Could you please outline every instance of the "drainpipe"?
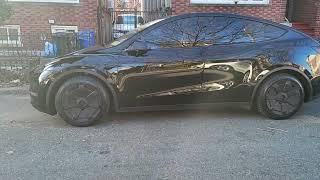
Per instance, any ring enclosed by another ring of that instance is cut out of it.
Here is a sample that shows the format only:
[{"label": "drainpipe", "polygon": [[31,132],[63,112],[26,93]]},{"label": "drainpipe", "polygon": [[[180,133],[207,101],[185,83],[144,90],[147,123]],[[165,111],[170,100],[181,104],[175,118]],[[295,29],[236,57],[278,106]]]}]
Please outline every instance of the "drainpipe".
[{"label": "drainpipe", "polygon": [[293,19],[294,7],[294,0],[288,0],[288,15],[287,19],[291,22],[295,19]]}]

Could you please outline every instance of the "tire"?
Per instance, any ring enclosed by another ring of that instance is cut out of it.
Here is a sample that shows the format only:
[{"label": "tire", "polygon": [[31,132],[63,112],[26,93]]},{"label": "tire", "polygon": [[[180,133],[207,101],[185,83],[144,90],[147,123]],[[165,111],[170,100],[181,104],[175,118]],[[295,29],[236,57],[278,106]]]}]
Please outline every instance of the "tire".
[{"label": "tire", "polygon": [[108,94],[101,83],[95,79],[90,77],[82,76],[77,76],[69,79],[64,83],[60,87],[55,97],[55,105],[59,116],[69,124],[73,126],[84,127],[90,126],[103,117],[109,111],[110,103],[110,99]]},{"label": "tire", "polygon": [[293,116],[301,107],[304,102],[305,95],[303,86],[299,80],[293,76],[288,74],[283,73],[279,74],[272,75],[264,81],[259,90],[257,94],[257,101],[256,103],[257,107],[257,111],[261,114],[272,119],[278,120],[282,120],[287,119]]}]

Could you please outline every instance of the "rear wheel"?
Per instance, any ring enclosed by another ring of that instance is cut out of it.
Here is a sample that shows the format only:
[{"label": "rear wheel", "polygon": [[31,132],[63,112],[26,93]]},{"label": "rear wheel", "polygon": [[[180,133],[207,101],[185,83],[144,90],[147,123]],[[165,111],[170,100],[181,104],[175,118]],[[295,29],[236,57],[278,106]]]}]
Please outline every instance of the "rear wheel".
[{"label": "rear wheel", "polygon": [[55,104],[58,114],[68,123],[74,126],[78,126],[83,127],[92,125],[95,122],[100,119],[108,112],[110,104],[110,100],[108,95],[103,86],[100,82],[93,78],[84,76],[80,76],[71,78],[64,83],[62,85],[58,91],[55,98]]},{"label": "rear wheel", "polygon": [[259,89],[257,99],[257,109],[261,114],[266,116],[272,119],[280,120],[289,118],[295,114],[301,107],[304,101],[304,90],[303,86],[299,80],[293,76],[288,74],[275,74],[265,80],[265,81]]}]

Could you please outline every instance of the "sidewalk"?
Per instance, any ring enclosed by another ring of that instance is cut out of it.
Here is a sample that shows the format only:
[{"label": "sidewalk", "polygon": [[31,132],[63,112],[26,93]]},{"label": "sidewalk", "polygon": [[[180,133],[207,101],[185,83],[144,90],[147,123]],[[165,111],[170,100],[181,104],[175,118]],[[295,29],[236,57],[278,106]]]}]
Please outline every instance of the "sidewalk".
[{"label": "sidewalk", "polygon": [[29,85],[21,85],[23,86],[11,87],[0,87],[0,95],[29,95]]}]

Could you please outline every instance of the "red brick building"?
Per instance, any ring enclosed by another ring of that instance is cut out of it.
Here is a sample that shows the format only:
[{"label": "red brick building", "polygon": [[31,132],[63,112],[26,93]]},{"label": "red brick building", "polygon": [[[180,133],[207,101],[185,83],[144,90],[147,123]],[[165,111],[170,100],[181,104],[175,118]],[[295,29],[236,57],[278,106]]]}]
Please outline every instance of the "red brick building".
[{"label": "red brick building", "polygon": [[118,9],[125,8],[134,9],[141,10],[141,1],[143,0],[113,0],[113,3],[111,0],[111,3],[110,3],[113,9],[114,8]]},{"label": "red brick building", "polygon": [[[0,42],[11,44],[9,43],[15,44],[24,43],[25,39],[30,39],[34,37],[33,41],[42,41],[38,37],[42,34],[46,34],[69,31],[70,32],[77,32],[81,30],[88,29],[95,31],[97,30],[97,0],[8,0],[12,6],[14,11],[12,16],[0,26]],[[18,34],[22,36],[17,37]]]},{"label": "red brick building", "polygon": [[238,4],[236,6],[234,0],[172,0],[172,14],[179,14],[187,12],[215,12],[236,13],[259,17],[272,20],[278,22],[284,22],[285,18],[287,0],[248,0],[244,1],[238,0]]},{"label": "red brick building", "polygon": [[320,0],[146,0],[143,4],[145,10],[151,10],[170,7],[173,15],[175,15],[192,12],[214,12],[235,13],[263,18],[271,20],[279,23],[283,23],[288,21],[296,28],[305,31],[305,32],[318,38],[320,38]]},{"label": "red brick building", "polygon": [[[137,6],[144,11],[148,11],[169,9],[175,15],[192,12],[218,12],[235,13],[259,17],[282,23],[286,22],[287,18],[293,25],[293,26],[306,32],[320,39],[320,0],[105,0],[112,4],[124,4]],[[97,31],[97,0],[8,0],[14,9],[14,13],[12,17],[6,21],[4,25],[0,27],[0,41],[5,41],[15,43],[23,41],[13,36],[19,34],[26,35],[31,34],[52,33],[64,31],[70,31],[75,32],[86,29]]]},{"label": "red brick building", "polygon": [[[301,29],[303,29],[308,32],[314,35],[315,37],[320,38],[320,0],[288,0],[288,1],[291,5],[292,13],[290,14],[289,12],[289,19],[293,22],[298,22],[296,26]],[[298,23],[302,23],[302,25],[300,24]]]}]

